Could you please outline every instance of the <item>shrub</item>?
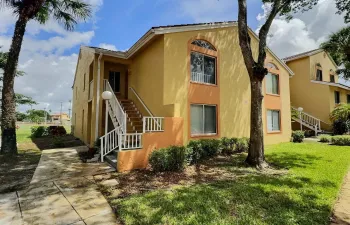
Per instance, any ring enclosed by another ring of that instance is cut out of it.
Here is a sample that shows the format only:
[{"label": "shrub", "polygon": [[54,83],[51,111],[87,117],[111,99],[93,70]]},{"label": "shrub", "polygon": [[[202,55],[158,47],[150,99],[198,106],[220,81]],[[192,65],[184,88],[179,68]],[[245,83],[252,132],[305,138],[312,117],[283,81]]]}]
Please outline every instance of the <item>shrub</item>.
[{"label": "shrub", "polygon": [[47,127],[43,126],[35,126],[31,127],[31,137],[37,138],[42,137],[47,135]]},{"label": "shrub", "polygon": [[331,136],[329,135],[320,135],[319,139],[320,137],[320,142],[327,143],[329,143],[331,140]]},{"label": "shrub", "polygon": [[238,139],[236,138],[228,138],[224,137],[220,139],[222,140],[221,141],[220,150],[223,155],[232,155],[235,151],[236,144]]},{"label": "shrub", "polygon": [[310,137],[315,136],[315,132],[312,130],[305,130],[304,133],[305,138],[306,137]]},{"label": "shrub", "polygon": [[49,135],[57,136],[61,136],[67,134],[66,129],[62,126],[50,126],[49,125],[48,130]]},{"label": "shrub", "polygon": [[170,147],[157,150],[153,151],[150,156],[149,161],[150,165],[152,166],[153,170],[157,172],[170,171],[182,171],[184,168],[186,164],[186,148],[182,146],[170,146]]},{"label": "shrub", "polygon": [[249,147],[249,143],[250,139],[248,138],[243,137],[245,138],[240,138],[237,140],[235,150],[238,152],[248,152]]},{"label": "shrub", "polygon": [[335,136],[331,137],[331,144],[342,146],[350,146],[350,135],[343,135],[341,136]]},{"label": "shrub", "polygon": [[304,137],[304,132],[299,130],[297,131],[293,131],[292,134],[292,141],[295,143],[299,143],[303,142],[303,140],[305,136]]},{"label": "shrub", "polygon": [[220,147],[221,143],[220,140],[214,139],[202,139],[200,140],[194,140],[190,141],[187,147],[187,162],[190,164],[196,164],[201,161],[212,157],[215,156],[220,153]]},{"label": "shrub", "polygon": [[333,123],[333,134],[336,135],[342,135],[348,132],[348,129],[347,122],[342,120],[335,120]]},{"label": "shrub", "polygon": [[55,148],[64,148],[65,146],[65,145],[61,137],[57,136],[56,136],[54,137],[53,138],[53,144]]}]

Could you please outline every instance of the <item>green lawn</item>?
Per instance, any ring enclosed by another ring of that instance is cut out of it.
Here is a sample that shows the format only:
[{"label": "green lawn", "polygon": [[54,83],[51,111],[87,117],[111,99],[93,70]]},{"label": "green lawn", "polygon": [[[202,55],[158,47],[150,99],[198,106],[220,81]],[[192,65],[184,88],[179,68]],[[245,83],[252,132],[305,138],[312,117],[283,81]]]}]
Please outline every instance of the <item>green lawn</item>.
[{"label": "green lawn", "polygon": [[111,204],[116,207],[118,216],[123,224],[252,224],[291,224],[314,225],[329,224],[329,218],[343,179],[349,168],[350,162],[350,147],[331,146],[317,143],[306,143],[300,144],[286,143],[278,145],[267,147],[266,152],[267,160],[279,169],[268,172],[258,172],[249,168],[244,168],[240,162],[244,159],[242,155],[233,156],[231,166],[225,166],[226,169],[240,176],[236,179],[227,180],[206,184],[198,184],[186,187],[180,186],[167,190],[159,190],[124,198],[113,200]]}]

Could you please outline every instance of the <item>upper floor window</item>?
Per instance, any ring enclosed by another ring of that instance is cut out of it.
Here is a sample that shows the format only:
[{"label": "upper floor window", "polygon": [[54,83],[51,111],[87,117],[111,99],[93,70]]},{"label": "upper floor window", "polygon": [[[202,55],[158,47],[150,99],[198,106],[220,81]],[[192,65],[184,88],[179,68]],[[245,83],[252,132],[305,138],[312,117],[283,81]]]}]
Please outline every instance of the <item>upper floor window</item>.
[{"label": "upper floor window", "polygon": [[330,82],[335,83],[335,76],[331,74],[330,77]]},{"label": "upper floor window", "polygon": [[211,50],[216,51],[215,47],[213,45],[206,41],[197,39],[198,40],[195,40],[190,44],[194,45],[204,48]]},{"label": "upper floor window", "polygon": [[278,69],[276,65],[272,63],[268,63],[264,66],[269,70],[269,72],[266,76],[265,82],[266,86],[266,93],[278,95],[279,93],[279,80]]},{"label": "upper floor window", "polygon": [[191,81],[202,83],[212,84],[216,84],[216,57],[205,55],[201,53],[195,52],[191,52]]},{"label": "upper floor window", "polygon": [[335,91],[334,94],[335,100],[335,104],[340,104],[340,92],[339,91]]},{"label": "upper floor window", "polygon": [[347,103],[350,104],[350,95],[348,93],[347,98]]},{"label": "upper floor window", "polygon": [[323,81],[323,77],[321,64],[319,63],[317,63],[316,66],[316,81]]}]

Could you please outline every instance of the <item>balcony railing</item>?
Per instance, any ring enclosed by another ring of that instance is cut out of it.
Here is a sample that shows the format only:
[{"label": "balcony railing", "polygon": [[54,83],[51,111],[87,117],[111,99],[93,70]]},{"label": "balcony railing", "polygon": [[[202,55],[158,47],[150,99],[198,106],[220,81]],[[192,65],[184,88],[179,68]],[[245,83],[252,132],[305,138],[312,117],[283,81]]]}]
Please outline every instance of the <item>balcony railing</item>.
[{"label": "balcony railing", "polygon": [[215,84],[215,75],[203,74],[205,73],[192,72],[191,75],[191,81],[200,83],[204,83]]}]

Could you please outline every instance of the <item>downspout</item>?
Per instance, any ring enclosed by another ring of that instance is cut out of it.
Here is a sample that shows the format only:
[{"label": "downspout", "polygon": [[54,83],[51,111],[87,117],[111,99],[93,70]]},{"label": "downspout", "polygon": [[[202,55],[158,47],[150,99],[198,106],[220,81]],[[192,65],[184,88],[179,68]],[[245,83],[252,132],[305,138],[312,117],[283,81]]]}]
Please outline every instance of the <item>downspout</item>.
[{"label": "downspout", "polygon": [[98,58],[98,63],[97,80],[97,86],[96,103],[96,119],[95,134],[95,138],[96,140],[99,136],[98,134],[99,124],[99,111],[100,93],[100,87],[101,69],[101,61],[103,54],[104,53],[100,53],[99,57]]}]

